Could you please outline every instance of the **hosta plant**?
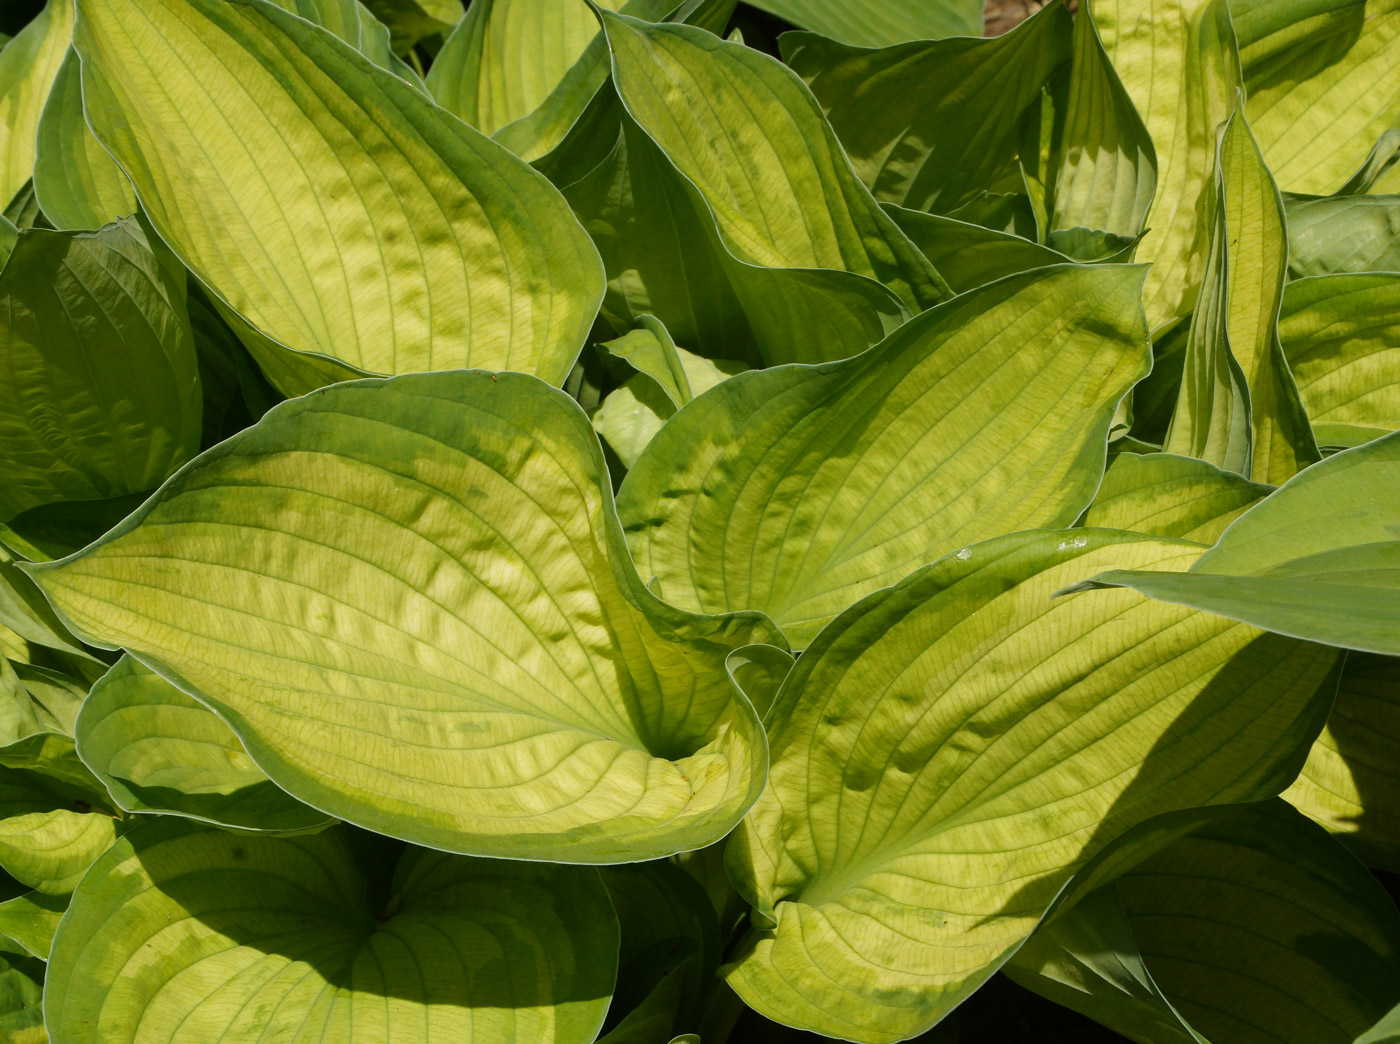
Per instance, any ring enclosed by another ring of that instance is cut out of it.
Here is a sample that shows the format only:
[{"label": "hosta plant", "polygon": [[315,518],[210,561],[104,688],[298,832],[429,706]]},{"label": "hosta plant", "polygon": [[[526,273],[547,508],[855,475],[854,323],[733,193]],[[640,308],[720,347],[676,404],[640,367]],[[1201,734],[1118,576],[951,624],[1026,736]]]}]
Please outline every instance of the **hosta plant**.
[{"label": "hosta plant", "polygon": [[0,50],[0,1028],[16,1044],[655,1044],[797,1039],[990,1041],[985,990],[1102,1039],[1155,1044],[1396,1044],[1400,1036],[1400,298],[1400,0],[1053,0],[1008,34],[984,40],[980,0],[344,0],[49,0]]}]

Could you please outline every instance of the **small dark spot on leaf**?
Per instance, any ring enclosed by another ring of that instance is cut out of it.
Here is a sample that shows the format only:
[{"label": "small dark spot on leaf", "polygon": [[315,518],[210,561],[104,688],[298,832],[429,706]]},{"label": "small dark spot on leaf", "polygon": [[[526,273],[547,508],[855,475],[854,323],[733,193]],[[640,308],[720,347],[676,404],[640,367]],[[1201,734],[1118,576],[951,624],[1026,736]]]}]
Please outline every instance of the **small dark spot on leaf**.
[{"label": "small dark spot on leaf", "polygon": [[231,857],[235,860],[241,860],[246,858],[246,850],[240,845],[236,845],[231,850]]}]

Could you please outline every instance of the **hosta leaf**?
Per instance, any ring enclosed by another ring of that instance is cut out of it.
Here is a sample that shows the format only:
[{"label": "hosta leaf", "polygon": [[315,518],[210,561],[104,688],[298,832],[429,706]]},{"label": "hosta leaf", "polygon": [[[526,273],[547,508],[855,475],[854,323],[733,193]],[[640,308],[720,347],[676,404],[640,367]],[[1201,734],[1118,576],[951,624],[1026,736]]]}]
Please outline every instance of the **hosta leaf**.
[{"label": "hosta leaf", "polygon": [[595,251],[558,194],[540,175],[323,30],[262,0],[83,0],[74,41],[81,55],[87,115],[97,136],[128,172],[152,222],[195,274],[258,333],[241,330],[269,375],[284,391],[296,392],[361,372],[399,372],[478,365],[514,367],[562,384],[593,320],[603,283]]},{"label": "hosta leaf", "polygon": [[44,106],[70,43],[73,24],[73,5],[71,0],[48,0],[43,9],[0,53],[0,143],[0,208],[8,207],[34,174],[36,133]]},{"label": "hosta leaf", "polygon": [[[472,4],[435,59],[426,82],[438,102],[486,134],[494,136],[527,160],[539,158],[558,145],[608,76],[607,47],[594,12],[581,0],[485,0]],[[676,0],[602,0],[600,6],[657,22],[676,5]]]},{"label": "hosta leaf", "polygon": [[1191,320],[1182,382],[1176,410],[1167,431],[1164,450],[1197,457],[1258,482],[1279,484],[1321,457],[1281,346],[1277,327],[1288,258],[1282,202],[1242,113],[1237,110],[1226,124],[1219,146],[1211,243],[1200,298]]},{"label": "hosta leaf", "polygon": [[1008,966],[1015,980],[1136,1039],[1153,1042],[1208,1041],[1248,1044],[1352,1044],[1400,997],[1400,920],[1390,899],[1364,868],[1287,805],[1276,801],[1229,810],[1204,822],[1059,919],[1038,931]]},{"label": "hosta leaf", "polygon": [[1302,193],[1329,193],[1341,186],[1364,159],[1371,143],[1400,117],[1400,4],[1394,0],[1231,0],[1248,94],[1248,112],[1271,170],[1284,190]]},{"label": "hosta leaf", "polygon": [[332,819],[298,802],[281,790],[251,761],[231,729],[206,708],[127,656],[95,684],[78,717],[74,734],[80,755],[109,791],[116,804],[127,812],[172,813],[228,827],[294,833],[326,826]]},{"label": "hosta leaf", "polygon": [[27,952],[40,959],[47,960],[58,921],[67,908],[69,901],[68,896],[56,896],[37,891],[32,891],[0,903],[0,935],[17,943]]},{"label": "hosta leaf", "polygon": [[1072,66],[1057,165],[1050,190],[1049,227],[1053,229],[1091,228],[1134,238],[1142,232],[1157,182],[1157,162],[1152,140],[1120,78],[1104,50],[1092,13],[1097,7],[1084,2],[1075,21]]},{"label": "hosta leaf", "polygon": [[87,655],[82,645],[58,619],[52,608],[30,578],[21,573],[17,566],[18,559],[0,543],[0,624],[29,642],[79,655]]},{"label": "hosta leaf", "polygon": [[1271,486],[1255,483],[1195,458],[1163,453],[1142,454],[1120,453],[1111,457],[1100,489],[1084,517],[1084,526],[1119,529],[1213,544],[1232,521],[1273,490]]},{"label": "hosta leaf", "polygon": [[[400,858],[385,895],[369,888],[340,830],[289,838],[245,837],[177,820],[159,820],[134,830],[96,864],[76,893],[54,942],[45,999],[50,1028],[58,1042],[120,1044],[158,1040],[172,1044],[314,1039],[329,1044],[410,1039],[428,1044],[589,1044],[608,1006],[616,966],[617,928],[604,890],[594,870],[478,860],[410,847]],[[140,956],[153,939],[162,940],[159,961]]]},{"label": "hosta leaf", "polygon": [[1293,203],[1288,209],[1289,274],[1292,278],[1348,272],[1400,271],[1400,195],[1361,195],[1330,197]]},{"label": "hosta leaf", "polygon": [[980,192],[1015,155],[1017,123],[1052,72],[1069,59],[1072,35],[1069,16],[1057,2],[1003,36],[988,40],[965,38],[914,42],[878,49],[853,47],[811,34],[788,34],[781,41],[785,61],[806,81],[851,160],[854,170],[876,199],[914,209],[946,213]]},{"label": "hosta leaf", "polygon": [[645,590],[628,557],[601,451],[585,415],[567,396],[526,375],[460,372],[350,383],[275,407],[260,423],[199,457],[123,524],[76,557],[30,569],[67,620],[95,641],[126,648],[224,717],[271,780],[314,808],[390,835],[452,851],[576,862],[632,861],[705,845],[727,833],[763,783],[764,739],[751,705],[731,691],[725,655],[774,631],[760,616],[699,618],[668,608]]},{"label": "hosta leaf", "polygon": [[269,0],[275,5],[326,29],[366,56],[376,65],[395,73],[412,84],[426,90],[422,80],[414,70],[395,55],[391,47],[390,30],[358,0]]},{"label": "hosta leaf", "polygon": [[1121,593],[1112,602],[1051,597],[1067,581],[1101,564],[1139,562],[1184,569],[1200,546],[1100,529],[1014,534],[947,557],[850,608],[802,656],[780,692],[769,724],[772,748],[769,786],[728,847],[729,870],[756,910],[754,927],[727,971],[728,981],[746,1001],[777,1021],[857,1041],[898,1041],[930,1027],[975,989],[1018,947],[1075,870],[1129,827],[1170,810],[1267,797],[1296,773],[1298,747],[1320,726],[1330,693],[1320,689],[1336,656],[1329,650]]},{"label": "hosta leaf", "polygon": [[1304,471],[1236,520],[1212,549],[1186,573],[1110,572],[1094,578],[1095,583],[1131,586],[1150,596],[1224,615],[1275,631],[1364,651],[1400,654],[1400,518],[1392,492],[1400,478],[1400,434],[1394,434],[1330,457]]},{"label": "hosta leaf", "polygon": [[1241,80],[1227,0],[1093,0],[1092,9],[1107,54],[1152,137],[1157,161],[1157,194],[1147,220],[1150,229],[1139,246],[1135,259],[1154,263],[1146,286],[1145,309],[1153,331],[1193,310],[1210,240],[1210,183],[1217,128],[1231,114]]},{"label": "hosta leaf", "polygon": [[151,489],[198,450],[201,408],[197,365],[185,305],[184,275],[161,243],[151,242],[137,221],[127,220],[94,233],[60,233],[36,229],[22,232],[12,260],[0,274],[0,435],[6,450],[0,469],[0,520],[7,520],[29,508],[62,500],[90,500]]},{"label": "hosta leaf", "polygon": [[135,213],[138,205],[129,180],[89,131],[83,112],[79,58],[70,47],[58,71],[38,125],[33,181],[35,194],[46,217],[57,229],[98,229],[109,222]]},{"label": "hosta leaf", "polygon": [[1283,347],[1319,442],[1327,445],[1354,446],[1400,428],[1400,324],[1396,318],[1400,304],[1400,274],[1350,274],[1297,280],[1287,285],[1279,325]]},{"label": "hosta leaf", "polygon": [[[48,1044],[49,1039],[44,1026],[41,1009],[43,990],[36,980],[37,970],[25,967],[25,963],[0,955],[0,1030],[8,1044]],[[43,966],[33,962],[39,969]]]},{"label": "hosta leaf", "polygon": [[802,27],[846,43],[865,46],[883,46],[909,40],[940,38],[950,36],[980,36],[983,30],[982,17],[983,0],[757,0],[755,6],[778,15]]},{"label": "hosta leaf", "polygon": [[93,861],[111,846],[119,831],[118,823],[106,809],[101,789],[75,756],[71,740],[53,735],[31,737],[0,751],[0,867],[22,884],[48,894],[61,895],[71,892]]},{"label": "hosta leaf", "polygon": [[1071,263],[1073,259],[1052,249],[1008,232],[998,231],[945,216],[906,209],[893,204],[884,204],[883,208],[938,269],[955,292],[961,293],[1005,276],[1051,265]]},{"label": "hosta leaf", "polygon": [[947,551],[1012,530],[1070,524],[1088,504],[1101,478],[1109,422],[1120,399],[1147,368],[1145,333],[1137,303],[1143,270],[1126,266],[1061,266],[999,281],[957,298],[914,319],[873,350],[847,362],[739,374],[684,408],[656,436],[623,483],[618,502],[641,573],[667,601],[704,613],[756,607],[771,615],[795,644],[804,645],[841,609]]},{"label": "hosta leaf", "polygon": [[389,29],[395,53],[404,54],[420,39],[449,31],[463,16],[464,6],[461,0],[365,0],[366,8]]},{"label": "hosta leaf", "polygon": [[1400,871],[1400,773],[1394,767],[1400,763],[1400,659],[1355,653],[1349,655],[1328,723],[1312,747],[1298,780],[1283,795],[1291,804],[1323,825],[1367,863]]},{"label": "hosta leaf", "polygon": [[918,310],[950,294],[941,277],[860,184],[813,97],[792,72],[772,58],[691,26],[649,24],[620,14],[601,12],[613,59],[614,80],[628,113],[669,158],[696,202],[714,223],[727,271],[769,363],[805,358],[782,342],[792,326],[819,341],[833,325],[843,337],[833,346],[804,346],[808,362],[855,338],[847,329],[854,323],[872,344],[882,327],[903,318],[890,290],[907,309]]}]

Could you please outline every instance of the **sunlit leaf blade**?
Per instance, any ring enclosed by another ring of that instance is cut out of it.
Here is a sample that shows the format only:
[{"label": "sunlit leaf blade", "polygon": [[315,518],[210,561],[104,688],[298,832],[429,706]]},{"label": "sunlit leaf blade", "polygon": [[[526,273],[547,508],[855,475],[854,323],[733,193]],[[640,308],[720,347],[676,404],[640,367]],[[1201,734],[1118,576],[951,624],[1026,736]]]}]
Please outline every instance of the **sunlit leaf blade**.
[{"label": "sunlit leaf blade", "polygon": [[1093,0],[1092,9],[1107,54],[1152,137],[1158,166],[1156,198],[1146,220],[1150,228],[1136,252],[1136,260],[1154,263],[1146,287],[1145,308],[1153,331],[1193,309],[1210,242],[1209,191],[1217,128],[1230,114],[1241,82],[1229,9],[1225,0]]},{"label": "sunlit leaf blade", "polygon": [[1200,298],[1192,316],[1180,393],[1163,447],[1169,451],[1197,457],[1258,482],[1279,484],[1321,457],[1282,348],[1277,328],[1288,258],[1282,202],[1242,113],[1237,110],[1227,123],[1220,141],[1211,222],[1211,241]]},{"label": "sunlit leaf blade", "polygon": [[898,1041],[930,1027],[995,971],[1031,931],[1073,871],[1131,826],[1174,809],[1252,799],[1276,793],[1296,770],[1298,746],[1322,723],[1330,693],[1320,690],[1337,655],[1329,650],[1119,592],[1112,603],[1051,596],[1071,578],[1098,564],[1140,562],[1181,570],[1197,556],[1200,546],[1100,529],[1014,534],[950,556],[850,608],[804,653],[779,694],[770,723],[772,753],[769,787],[730,843],[727,863],[740,891],[756,906],[755,925],[727,971],[728,981],[750,1005],[777,1021],[856,1041]]},{"label": "sunlit leaf blade", "polygon": [[1119,453],[1111,458],[1098,492],[1084,517],[1084,526],[1120,529],[1213,544],[1232,521],[1273,490],[1272,486],[1252,482],[1198,459],[1166,453],[1145,454]]},{"label": "sunlit leaf blade", "polygon": [[1350,446],[1365,442],[1400,428],[1400,321],[1400,274],[1349,274],[1295,280],[1286,288],[1279,327],[1283,347],[1318,440],[1325,445]]},{"label": "sunlit leaf blade", "polygon": [[658,603],[636,576],[616,517],[607,468],[586,416],[569,397],[526,375],[471,371],[350,383],[275,407],[260,423],[196,459],[120,527],[75,557],[31,569],[62,614],[94,642],[125,647],[220,714],[271,780],[309,805],[376,831],[451,851],[575,862],[615,862],[657,857],[716,841],[741,817],[763,784],[764,738],[751,705],[731,690],[724,659],[731,650],[775,634],[758,615],[698,618]]},{"label": "sunlit leaf blade", "polygon": [[1111,572],[1094,577],[1094,584],[1127,585],[1153,597],[1194,607],[1287,634],[1363,651],[1400,655],[1400,507],[1392,494],[1400,480],[1400,434],[1394,434],[1343,452],[1308,468],[1235,521],[1220,539],[1187,573]]},{"label": "sunlit leaf blade", "polygon": [[366,56],[376,65],[393,72],[414,85],[424,88],[422,80],[414,70],[395,55],[391,47],[390,30],[358,0],[269,0],[275,5],[326,29]]},{"label": "sunlit leaf blade", "polygon": [[110,847],[120,830],[99,783],[90,774],[75,755],[72,741],[59,735],[36,735],[0,750],[0,867],[20,883],[47,894],[62,895],[71,892],[93,861]]},{"label": "sunlit leaf blade", "polygon": [[1400,871],[1400,774],[1394,766],[1400,765],[1400,660],[1353,652],[1348,658],[1328,723],[1312,747],[1298,780],[1282,795],[1303,813],[1319,822],[1367,863]]},{"label": "sunlit leaf blade", "polygon": [[37,229],[22,232],[13,257],[0,275],[0,438],[6,450],[0,460],[0,520],[8,520],[28,508],[64,500],[92,500],[151,489],[199,449],[201,410],[198,370],[185,303],[185,275],[160,241],[152,241],[137,221],[129,219],[95,233],[62,233]]},{"label": "sunlit leaf blade", "polygon": [[[1400,920],[1390,899],[1365,869],[1316,827],[1280,801],[1237,808],[1207,820],[1035,935],[1010,966],[1017,980],[1137,1040],[1173,1042],[1189,1040],[1257,1044],[1351,1044],[1400,998]],[[1115,972],[1114,964],[1136,971],[1138,989]],[[1079,990],[1065,990],[1063,980],[1074,978]]]},{"label": "sunlit leaf blade", "polygon": [[864,46],[884,46],[908,40],[933,39],[951,36],[980,36],[983,30],[982,19],[983,0],[757,0],[755,6],[778,15],[801,27],[849,44]]},{"label": "sunlit leaf blade", "polygon": [[1288,209],[1289,273],[1295,279],[1308,276],[1352,272],[1400,271],[1400,197],[1386,194],[1330,197],[1293,203]]},{"label": "sunlit leaf blade", "polygon": [[0,935],[21,945],[27,953],[47,961],[58,921],[67,908],[69,900],[67,896],[56,896],[37,891],[32,891],[0,903]]},{"label": "sunlit leaf blade", "polygon": [[596,253],[558,193],[528,166],[430,102],[420,91],[369,62],[331,34],[261,0],[83,0],[74,42],[82,56],[84,98],[93,130],[130,176],[153,224],[199,278],[266,339],[248,334],[260,363],[284,391],[298,392],[363,371],[388,373],[482,365],[521,369],[562,384],[593,320],[603,284]]},{"label": "sunlit leaf blade", "polygon": [[44,106],[70,43],[73,24],[73,6],[70,0],[48,0],[41,12],[0,51],[0,208],[7,207],[34,174],[36,133]]},{"label": "sunlit leaf blade", "polygon": [[[433,1044],[589,1044],[608,1006],[616,966],[617,924],[594,870],[471,859],[412,847],[403,852],[387,889],[371,890],[340,830],[289,838],[242,836],[167,818],[136,828],[97,863],[81,885],[55,939],[44,999],[49,1025],[59,1044],[132,1044],[142,1042],[251,1044],[271,1038],[339,1043],[410,1040]],[[164,948],[158,961],[142,957],[153,938]]]},{"label": "sunlit leaf blade", "polygon": [[1241,61],[1248,90],[1248,112],[1270,167],[1282,188],[1291,192],[1323,194],[1337,190],[1360,165],[1372,143],[1400,119],[1400,5],[1395,0],[1230,0],[1238,35]]},{"label": "sunlit leaf blade", "polygon": [[763,609],[801,646],[844,607],[958,546],[1018,529],[1071,524],[1088,504],[1101,478],[1109,422],[1120,399],[1147,368],[1145,332],[1137,302],[1143,269],[1127,266],[1060,266],[992,283],[917,317],[871,351],[847,362],[739,374],[688,405],[661,430],[623,482],[618,503],[642,575],[667,601],[699,612]]},{"label": "sunlit leaf blade", "polygon": [[[624,106],[700,195],[716,222],[722,242],[737,261],[761,270],[809,269],[842,271],[879,281],[895,291],[906,306],[917,311],[947,296],[946,284],[861,185],[811,93],[790,70],[772,58],[691,26],[649,24],[620,14],[601,12],[613,59],[614,78]],[[748,289],[738,281],[734,288],[743,300]]]},{"label": "sunlit leaf blade", "polygon": [[860,178],[878,200],[914,209],[946,213],[983,189],[1014,156],[1016,127],[1024,110],[1037,98],[1050,73],[1069,60],[1072,34],[1068,15],[1058,2],[1003,36],[988,40],[962,38],[908,43],[880,49],[852,47],[812,34],[787,34],[782,41],[784,59],[810,87]]},{"label": "sunlit leaf blade", "polygon": [[[486,0],[471,6],[434,61],[426,82],[438,102],[484,133],[494,136],[526,159],[536,159],[557,146],[608,76],[607,48],[596,17],[584,0]],[[676,5],[675,0],[602,0],[600,6],[657,22]]]},{"label": "sunlit leaf blade", "polygon": [[1050,192],[1049,225],[1050,229],[1091,228],[1134,238],[1143,231],[1146,215],[1152,203],[1157,180],[1157,162],[1152,140],[1121,80],[1105,52],[1092,16],[1096,5],[1082,4],[1075,22],[1072,65],[1057,167]]},{"label": "sunlit leaf blade", "polygon": [[298,802],[281,790],[253,763],[229,727],[206,708],[127,656],[95,684],[79,714],[74,733],[79,754],[108,790],[116,804],[126,811],[182,815],[227,827],[277,832],[297,832],[325,827],[332,819]]},{"label": "sunlit leaf blade", "polygon": [[46,217],[58,229],[97,229],[115,219],[136,213],[136,197],[126,176],[91,134],[83,114],[79,61],[76,52],[70,48],[60,67],[38,125],[33,181],[35,194]]}]

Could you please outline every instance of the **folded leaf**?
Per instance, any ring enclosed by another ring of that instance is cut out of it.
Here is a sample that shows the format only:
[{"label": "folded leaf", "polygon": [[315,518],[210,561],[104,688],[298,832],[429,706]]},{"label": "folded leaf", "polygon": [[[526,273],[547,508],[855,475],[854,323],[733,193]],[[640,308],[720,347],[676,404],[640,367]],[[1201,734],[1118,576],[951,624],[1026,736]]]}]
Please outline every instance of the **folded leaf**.
[{"label": "folded leaf", "polygon": [[948,217],[904,208],[893,204],[882,204],[883,208],[948,281],[953,291],[961,293],[1002,277],[1051,265],[1071,263],[1073,259],[1055,250],[1019,236]]},{"label": "folded leaf", "polygon": [[702,613],[757,608],[772,616],[796,645],[804,645],[843,608],[958,546],[1019,529],[1071,524],[1091,500],[1102,473],[1108,427],[1118,402],[1147,369],[1145,333],[1137,303],[1143,270],[1128,266],[1060,266],[1002,280],[965,294],[916,318],[870,352],[846,362],[741,373],[684,407],[654,438],[623,482],[618,504],[641,573],[667,601]]},{"label": "folded leaf", "polygon": [[37,229],[22,232],[11,261],[0,274],[0,436],[6,451],[0,461],[0,520],[7,520],[31,507],[66,500],[93,500],[152,489],[198,450],[202,416],[198,370],[185,303],[185,275],[163,244],[151,240],[138,222],[131,218],[93,233],[62,233]]},{"label": "folded leaf", "polygon": [[1230,0],[1238,32],[1241,62],[1248,91],[1248,112],[1269,166],[1284,190],[1302,193],[1328,193],[1340,186],[1365,158],[1371,142],[1400,119],[1400,2],[1386,0]]},{"label": "folded leaf", "polygon": [[[333,1044],[410,1040],[433,1044],[587,1044],[594,1039],[609,1003],[616,966],[617,926],[596,871],[471,859],[415,848],[405,850],[383,895],[368,885],[341,830],[291,838],[245,837],[168,818],[135,829],[96,864],[81,885],[55,938],[46,987],[50,1026],[57,1040],[82,1044],[143,1042],[252,1044],[275,1034]],[[167,940],[159,961],[144,959],[141,952],[155,939]]]},{"label": "folded leaf", "polygon": [[1067,580],[1098,564],[1140,562],[1181,570],[1199,553],[1199,545],[1102,530],[1019,533],[953,554],[847,610],[803,654],[778,695],[769,725],[772,749],[769,787],[728,846],[728,866],[739,890],[755,905],[754,926],[726,973],[743,1000],[778,1022],[860,1042],[898,1041],[928,1029],[982,983],[1015,951],[1077,868],[1136,823],[1175,809],[1254,799],[1278,792],[1296,770],[1298,748],[1320,726],[1331,693],[1320,688],[1337,656],[1325,649],[1120,593],[1110,601],[1051,597]]},{"label": "folded leaf", "polygon": [[212,712],[127,656],[94,685],[78,717],[74,733],[79,754],[109,791],[115,803],[127,812],[177,814],[231,828],[278,832],[297,832],[320,829],[334,820],[298,802],[281,790],[253,763],[232,731]]},{"label": "folded leaf", "polygon": [[983,30],[982,17],[983,0],[757,0],[753,5],[778,15],[802,27],[843,42],[863,46],[883,46],[908,40],[933,39],[951,36],[980,36]]},{"label": "folded leaf", "polygon": [[1400,871],[1400,775],[1395,768],[1400,759],[1400,659],[1353,653],[1348,657],[1328,723],[1312,747],[1298,780],[1282,796],[1324,827],[1369,864]]},{"label": "folded leaf", "polygon": [[924,211],[949,212],[985,187],[1015,154],[1017,123],[1054,70],[1069,60],[1072,34],[1069,17],[1061,4],[1053,4],[1007,34],[990,40],[964,38],[913,42],[877,49],[850,46],[812,34],[787,34],[781,39],[784,59],[810,87],[858,175],[878,200]]},{"label": "folded leaf", "polygon": [[137,199],[125,174],[91,134],[83,114],[80,67],[77,53],[70,48],[58,71],[38,125],[33,178],[35,196],[48,219],[58,229],[97,229],[116,219],[136,213]]},{"label": "folded leaf", "polygon": [[29,569],[64,616],[94,641],[127,649],[222,716],[271,780],[310,806],[382,833],[452,851],[573,862],[616,862],[658,857],[718,840],[741,818],[763,784],[764,737],[752,707],[730,687],[724,659],[735,648],[772,637],[774,629],[758,615],[697,618],[657,602],[635,574],[615,512],[607,468],[588,420],[572,400],[530,376],[473,371],[351,383],[280,405],[254,426],[198,458],[124,523],[76,557]]},{"label": "folded leaf", "polygon": [[418,40],[451,30],[463,16],[464,5],[458,0],[364,0],[368,10],[389,29],[395,53],[406,54]]},{"label": "folded leaf", "polygon": [[1354,449],[1344,451],[1308,468],[1235,521],[1216,544],[1186,573],[1115,571],[1093,577],[1093,585],[1128,585],[1152,597],[1187,605],[1287,634],[1349,648],[1380,653],[1400,654],[1400,512],[1391,493],[1400,478],[1400,434],[1392,434]]},{"label": "folded leaf", "polygon": [[1048,207],[1050,229],[1091,228],[1135,238],[1142,232],[1157,182],[1157,159],[1150,135],[1105,50],[1092,15],[1099,5],[1091,6],[1085,0],[1075,21],[1072,66],[1064,117]]},{"label": "folded leaf", "polygon": [[83,0],[74,41],[81,56],[87,116],[98,138],[127,171],[155,227],[224,306],[252,326],[240,330],[275,384],[295,393],[363,372],[400,372],[485,365],[521,369],[562,384],[592,323],[603,286],[596,253],[556,190],[526,165],[327,32],[262,0]]},{"label": "folded leaf", "polygon": [[1119,453],[1110,458],[1102,485],[1084,517],[1084,526],[1127,530],[1212,544],[1232,521],[1273,490],[1273,486],[1253,482],[1194,458],[1164,453]]},{"label": "folded leaf", "polygon": [[1288,209],[1289,274],[1294,279],[1308,276],[1352,272],[1400,271],[1400,195],[1360,195],[1331,197],[1294,203]]},{"label": "folded leaf", "polygon": [[[916,311],[950,295],[946,283],[861,185],[812,95],[791,71],[770,57],[691,26],[649,24],[620,14],[601,12],[613,59],[614,81],[628,113],[667,156],[716,227],[732,283],[752,322],[778,326],[786,318],[765,316],[775,308],[774,292],[800,294],[803,308],[825,308],[826,285],[867,298],[868,324],[881,325],[887,294],[871,281],[882,283],[908,308]],[[795,358],[766,346],[767,337],[760,335],[766,358],[775,363]]]},{"label": "folded leaf", "polygon": [[1400,274],[1350,274],[1296,280],[1286,287],[1279,328],[1282,345],[1318,439],[1325,445],[1355,446],[1400,428],[1400,323],[1395,319],[1400,305]]},{"label": "folded leaf", "polygon": [[1277,327],[1288,257],[1282,201],[1242,113],[1237,109],[1223,130],[1217,158],[1211,240],[1200,298],[1191,320],[1179,399],[1165,438],[1164,450],[1202,459],[1261,483],[1279,484],[1321,457],[1281,345]]},{"label": "folded leaf", "polygon": [[1153,332],[1194,309],[1210,241],[1210,180],[1218,125],[1230,116],[1241,81],[1229,8],[1225,0],[1093,0],[1092,9],[1107,55],[1152,136],[1157,162],[1156,198],[1146,220],[1150,228],[1139,246],[1135,259],[1153,263],[1145,293],[1145,309]]},{"label": "folded leaf", "polygon": [[0,133],[0,208],[8,207],[33,176],[35,161],[35,139],[44,105],[69,47],[73,26],[73,5],[71,0],[48,0],[41,12],[0,50]]}]

